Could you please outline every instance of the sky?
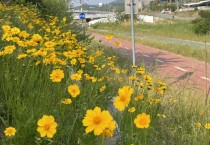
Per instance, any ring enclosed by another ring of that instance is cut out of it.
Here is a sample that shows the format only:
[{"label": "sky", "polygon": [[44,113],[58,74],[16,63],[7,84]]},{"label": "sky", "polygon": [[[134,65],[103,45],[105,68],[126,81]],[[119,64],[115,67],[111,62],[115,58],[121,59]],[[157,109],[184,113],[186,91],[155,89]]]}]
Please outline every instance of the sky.
[{"label": "sky", "polygon": [[[98,5],[98,3],[107,3],[115,1],[116,0],[83,0],[90,5]],[[81,0],[74,0],[74,2],[77,2],[75,3],[79,4],[79,1]]]}]

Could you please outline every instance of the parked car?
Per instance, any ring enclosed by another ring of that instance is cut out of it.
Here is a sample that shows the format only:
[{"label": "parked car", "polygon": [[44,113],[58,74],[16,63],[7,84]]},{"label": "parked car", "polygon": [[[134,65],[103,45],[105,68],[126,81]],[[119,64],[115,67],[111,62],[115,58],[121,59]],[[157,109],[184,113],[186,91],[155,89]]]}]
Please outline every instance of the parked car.
[{"label": "parked car", "polygon": [[167,9],[163,9],[161,12],[161,14],[171,14],[171,11]]}]

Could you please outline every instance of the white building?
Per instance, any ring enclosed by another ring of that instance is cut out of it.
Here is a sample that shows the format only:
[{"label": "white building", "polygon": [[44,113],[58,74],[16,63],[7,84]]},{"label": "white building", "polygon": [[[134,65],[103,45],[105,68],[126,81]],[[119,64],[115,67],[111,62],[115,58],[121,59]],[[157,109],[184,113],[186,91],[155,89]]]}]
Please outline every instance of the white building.
[{"label": "white building", "polygon": [[101,7],[103,6],[103,3],[99,3],[98,6]]}]

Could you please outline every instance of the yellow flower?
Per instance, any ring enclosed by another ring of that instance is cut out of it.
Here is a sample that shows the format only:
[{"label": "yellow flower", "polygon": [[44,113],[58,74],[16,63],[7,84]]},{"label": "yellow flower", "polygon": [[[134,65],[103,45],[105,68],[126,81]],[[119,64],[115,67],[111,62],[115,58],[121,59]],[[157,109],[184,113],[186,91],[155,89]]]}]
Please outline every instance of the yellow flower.
[{"label": "yellow flower", "polygon": [[118,78],[118,81],[121,82],[123,81],[123,78],[119,77],[121,78]]},{"label": "yellow flower", "polygon": [[71,58],[77,57],[77,53],[74,51],[67,51],[69,52],[65,52],[62,54],[66,57]]},{"label": "yellow flower", "polygon": [[123,88],[119,88],[118,92],[119,96],[115,97],[114,102],[114,103],[115,109],[116,107],[119,111],[123,111],[125,108],[126,107],[129,105],[131,98],[132,93],[133,95],[133,88],[130,87],[132,86],[124,86]]},{"label": "yellow flower", "polygon": [[164,94],[164,90],[161,88],[154,88],[154,92],[159,94],[162,95]]},{"label": "yellow flower", "polygon": [[118,68],[115,69],[116,74],[120,74],[120,69]]},{"label": "yellow flower", "polygon": [[129,80],[133,81],[137,80],[137,77],[135,76],[131,76],[130,75]]},{"label": "yellow flower", "polygon": [[138,67],[135,65],[132,66],[133,70],[134,69]]},{"label": "yellow flower", "polygon": [[70,98],[62,100],[62,103],[68,105],[72,103],[72,100]]},{"label": "yellow flower", "polygon": [[124,74],[128,73],[127,72],[127,70],[123,69],[122,72]]},{"label": "yellow flower", "polygon": [[140,100],[144,98],[143,94],[139,94],[138,96],[134,98],[134,101],[136,101]]},{"label": "yellow flower", "polygon": [[42,40],[42,37],[38,34],[33,34],[32,39],[32,41],[38,42]]},{"label": "yellow flower", "polygon": [[57,43],[50,41],[48,41],[44,43],[45,46],[49,48],[51,48],[55,46],[56,44]]},{"label": "yellow flower", "polygon": [[99,51],[99,50],[95,52],[96,56],[101,56],[102,55],[102,51]]},{"label": "yellow flower", "polygon": [[76,59],[72,59],[70,63],[73,65],[76,65],[77,61]]},{"label": "yellow flower", "polygon": [[162,114],[162,118],[166,118],[166,115]]},{"label": "yellow flower", "polygon": [[57,69],[55,71],[54,69],[50,75],[50,79],[53,81],[51,82],[62,82],[60,81],[64,78],[64,74],[63,70]]},{"label": "yellow flower", "polygon": [[101,111],[101,108],[97,107],[96,107],[92,110],[87,110],[86,114],[83,120],[82,119],[83,126],[87,127],[85,131],[87,133],[92,132],[90,131],[94,131],[94,135],[99,135],[107,128],[108,128],[113,119],[110,113],[108,112],[110,111],[103,110],[105,111]]},{"label": "yellow flower", "polygon": [[134,97],[134,101],[138,101],[140,99],[138,97]]},{"label": "yellow flower", "polygon": [[75,73],[77,74],[72,74],[71,76],[71,80],[77,80],[77,81],[81,80],[82,77],[81,74]]},{"label": "yellow flower", "polygon": [[93,83],[97,81],[97,78],[93,77],[91,77],[91,80]]},{"label": "yellow flower", "polygon": [[37,42],[33,41],[29,40],[31,41],[26,41],[26,45],[31,46],[37,46],[39,44]]},{"label": "yellow flower", "polygon": [[62,21],[65,23],[66,21],[66,17],[63,17]]},{"label": "yellow flower", "polygon": [[17,44],[22,47],[25,48],[27,45],[25,41],[18,41]]},{"label": "yellow flower", "polygon": [[4,132],[5,136],[11,137],[9,136],[14,136],[16,132],[16,129],[13,127],[9,127],[5,129]]},{"label": "yellow flower", "polygon": [[68,87],[68,91],[70,95],[74,98],[78,96],[80,94],[80,90],[78,86],[79,85],[74,84],[73,85],[69,85]]},{"label": "yellow flower", "polygon": [[12,35],[14,35],[20,33],[20,29],[16,27],[13,27],[10,31]]},{"label": "yellow flower", "polygon": [[135,110],[135,107],[132,107],[127,111],[132,113],[135,112],[136,108]]},{"label": "yellow flower", "polygon": [[105,38],[107,40],[111,40],[113,37],[113,35],[106,35]]},{"label": "yellow flower", "polygon": [[30,34],[25,31],[21,31],[18,35],[21,37],[26,38],[30,36]]},{"label": "yellow flower", "polygon": [[82,64],[86,62],[84,58],[78,58],[79,62]]},{"label": "yellow flower", "polygon": [[94,57],[90,56],[89,59],[89,60],[90,63],[94,63],[95,59],[94,61]]},{"label": "yellow flower", "polygon": [[34,64],[37,65],[38,65],[42,62],[40,61],[38,61]]},{"label": "yellow flower", "polygon": [[36,52],[36,49],[34,48],[33,49],[29,49],[25,52],[29,53],[33,53]]},{"label": "yellow flower", "polygon": [[145,73],[145,68],[139,67],[141,68],[137,68],[136,73],[141,75]]},{"label": "yellow flower", "polygon": [[141,82],[139,82],[138,85],[140,88],[144,88],[144,84]]},{"label": "yellow flower", "polygon": [[21,59],[26,57],[28,55],[26,54],[19,54],[17,58],[17,59]]},{"label": "yellow flower", "polygon": [[19,37],[14,37],[12,38],[11,38],[13,42],[17,42],[16,43],[21,40],[20,39]]},{"label": "yellow flower", "polygon": [[30,30],[34,28],[32,24],[30,24],[32,23],[28,24],[28,27]]},{"label": "yellow flower", "polygon": [[100,68],[105,68],[106,65],[104,64],[100,66],[102,67]]},{"label": "yellow flower", "polygon": [[176,103],[178,101],[175,99],[171,102]]},{"label": "yellow flower", "polygon": [[196,126],[200,128],[202,124],[199,122],[198,123],[197,121]]},{"label": "yellow flower", "polygon": [[210,123],[206,123],[205,126],[206,129],[210,129]]},{"label": "yellow flower", "polygon": [[143,99],[144,98],[143,94],[139,94],[138,99]]},{"label": "yellow flower", "polygon": [[150,124],[150,115],[145,114],[147,113],[143,113],[138,115],[137,116],[134,121],[135,124],[137,128],[148,128]]},{"label": "yellow flower", "polygon": [[118,47],[121,46],[121,42],[117,41],[116,42],[115,40],[114,45]]},{"label": "yellow flower", "polygon": [[202,116],[206,113],[204,112],[200,112],[199,115]]},{"label": "yellow flower", "polygon": [[116,127],[116,122],[115,121],[111,121],[111,122],[107,128],[105,128],[101,135],[104,136],[108,137],[112,137],[114,133],[114,131]]},{"label": "yellow flower", "polygon": [[83,74],[83,69],[82,71],[81,69],[76,72],[81,75]]},{"label": "yellow flower", "polygon": [[104,87],[103,85],[100,89],[100,92],[103,92],[106,88],[105,84]]},{"label": "yellow flower", "polygon": [[145,75],[143,77],[147,83],[153,82],[152,81],[152,80],[151,76]]},{"label": "yellow flower", "polygon": [[7,54],[12,54],[13,52],[16,48],[14,45],[10,45],[12,46],[7,46],[5,47],[3,53],[4,51],[4,55]]},{"label": "yellow flower", "polygon": [[43,137],[47,136],[48,138],[52,138],[56,132],[57,123],[55,122],[54,117],[50,115],[50,116],[45,115],[40,119],[39,120],[37,124],[38,126],[37,130],[40,134],[41,137]]},{"label": "yellow flower", "polygon": [[4,52],[2,51],[0,51],[0,56],[3,56],[4,54]]},{"label": "yellow flower", "polygon": [[8,25],[3,25],[2,28],[4,32],[7,32],[12,28]]}]

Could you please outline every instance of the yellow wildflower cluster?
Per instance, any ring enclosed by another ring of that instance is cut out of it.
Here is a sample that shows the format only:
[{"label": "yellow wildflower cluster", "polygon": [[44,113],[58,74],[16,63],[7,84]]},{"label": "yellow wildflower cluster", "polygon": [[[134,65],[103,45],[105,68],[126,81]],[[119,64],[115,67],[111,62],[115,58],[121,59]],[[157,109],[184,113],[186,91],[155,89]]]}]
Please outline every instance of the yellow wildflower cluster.
[{"label": "yellow wildflower cluster", "polygon": [[[106,110],[101,110],[101,107],[96,107],[92,110],[86,110],[89,106],[95,105],[95,101],[105,94],[110,90],[108,83],[112,85],[112,81],[122,82],[127,79],[130,84],[119,88],[113,103],[114,107],[121,112],[127,109],[126,112],[130,112],[129,114],[137,116],[132,121],[137,128],[148,128],[150,125],[150,115],[143,113],[137,115],[139,103],[151,104],[160,102],[159,98],[151,99],[153,98],[148,97],[148,91],[152,91],[153,95],[159,94],[163,95],[167,87],[164,82],[153,82],[152,77],[147,74],[145,68],[141,67],[133,66],[134,72],[128,79],[126,75],[130,72],[129,69],[122,69],[115,64],[116,56],[107,57],[103,55],[104,51],[100,50],[95,52],[91,52],[75,38],[78,37],[69,30],[66,29],[66,17],[61,20],[58,17],[46,16],[50,21],[38,17],[37,13],[35,11],[25,7],[15,6],[13,7],[5,7],[4,9],[18,13],[21,25],[16,25],[11,22],[0,21],[1,25],[2,33],[1,39],[4,45],[0,52],[0,57],[5,58],[9,56],[13,57],[19,61],[29,60],[34,63],[30,65],[39,68],[39,66],[48,67],[48,80],[50,80],[51,85],[61,85],[65,87],[63,92],[67,93],[71,97],[60,98],[58,103],[50,104],[53,109],[53,104],[65,104],[67,107],[70,103],[73,106],[63,108],[72,108],[76,113],[86,111],[85,117],[82,121],[86,133],[94,132],[94,135],[101,136],[112,137],[116,128],[117,124],[114,120],[110,112]],[[58,124],[53,116],[44,115],[37,123],[38,127],[37,130],[41,137],[51,138],[56,134]],[[4,130],[5,135],[9,137],[15,135],[16,129],[12,127],[9,127]],[[87,95],[89,93],[95,95],[97,99],[78,97]],[[104,38],[109,41],[114,37],[112,35],[108,35]],[[121,46],[121,42],[114,42],[115,46]],[[107,70],[112,72],[111,75],[105,75]],[[78,104],[74,104],[73,99],[75,99]],[[90,105],[88,100],[94,101]],[[207,123],[206,128],[210,127]],[[84,107],[81,109],[79,105]],[[82,92],[86,89],[87,92]],[[77,117],[81,119],[81,116]]]}]

